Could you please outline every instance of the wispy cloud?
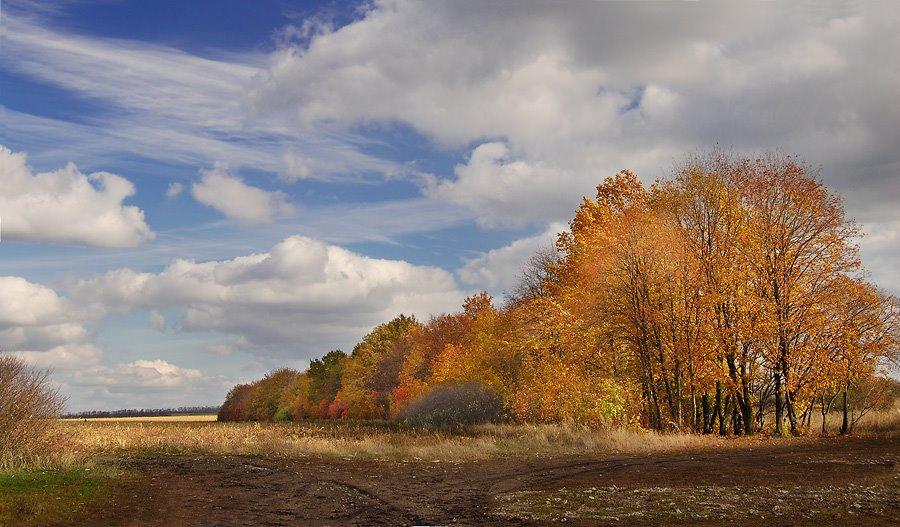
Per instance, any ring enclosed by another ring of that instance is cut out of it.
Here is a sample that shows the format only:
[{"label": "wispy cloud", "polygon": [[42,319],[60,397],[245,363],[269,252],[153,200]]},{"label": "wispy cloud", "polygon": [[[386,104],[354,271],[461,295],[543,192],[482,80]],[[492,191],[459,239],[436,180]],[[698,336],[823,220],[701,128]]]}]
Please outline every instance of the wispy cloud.
[{"label": "wispy cloud", "polygon": [[307,160],[303,178],[329,180],[392,172],[398,169],[392,162],[366,154],[355,147],[366,140],[346,132],[284,126],[279,120],[247,119],[245,94],[255,78],[263,72],[264,55],[201,57],[168,47],[135,41],[79,36],[43,28],[34,20],[4,14],[0,63],[9,70],[42,83],[53,85],[101,104],[107,111],[85,116],[77,123],[4,109],[5,139],[15,138],[20,143],[33,139],[28,145],[34,155],[60,155],[60,151],[77,152],[79,156],[105,157],[134,154],[169,163],[205,166],[222,161],[234,167],[247,167],[278,173],[288,181],[297,180],[298,158]]}]

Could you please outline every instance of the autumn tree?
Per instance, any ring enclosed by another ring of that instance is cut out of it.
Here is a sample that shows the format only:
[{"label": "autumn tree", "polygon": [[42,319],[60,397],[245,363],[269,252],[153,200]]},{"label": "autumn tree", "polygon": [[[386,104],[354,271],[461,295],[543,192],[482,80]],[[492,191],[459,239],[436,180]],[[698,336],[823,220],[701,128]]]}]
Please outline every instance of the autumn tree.
[{"label": "autumn tree", "polygon": [[390,415],[390,394],[399,383],[400,370],[407,355],[411,350],[413,333],[419,330],[421,324],[413,318],[402,314],[390,321],[375,328],[355,346],[352,353],[343,368],[343,376],[340,390],[335,398],[348,409],[346,415],[352,417],[374,417],[385,418]]},{"label": "autumn tree", "polygon": [[763,315],[769,327],[764,342],[767,362],[776,377],[776,433],[781,434],[781,396],[792,433],[799,434],[797,403],[807,380],[808,362],[804,360],[809,354],[812,336],[822,328],[815,312],[836,285],[839,277],[856,273],[860,265],[854,240],[860,234],[855,224],[846,218],[840,199],[826,189],[807,165],[789,156],[771,154],[752,160],[744,160],[735,175],[735,185],[741,192],[741,199],[748,212],[748,240],[741,246],[745,262],[752,271],[755,288],[764,311]]},{"label": "autumn tree", "polygon": [[[749,271],[743,260],[742,247],[748,240],[748,213],[742,202],[736,180],[738,173],[744,170],[745,163],[717,152],[703,156],[694,156],[676,170],[674,178],[662,186],[660,198],[663,207],[669,211],[691,261],[685,265],[682,297],[688,311],[694,315],[688,330],[697,346],[693,351],[703,357],[699,369],[701,380],[715,382],[715,403],[712,416],[720,421],[720,430],[724,428],[724,408],[730,400],[741,416],[742,431],[750,435],[754,429],[752,387],[757,361],[757,322],[760,318],[753,293]],[[727,392],[723,401],[722,392],[723,382]],[[709,412],[704,412],[704,422],[710,419]]]},{"label": "autumn tree", "polygon": [[284,415],[286,399],[294,417],[398,418],[402,415],[470,415],[453,406],[488,393],[500,398],[502,409],[522,421],[570,421],[594,427],[634,423],[655,430],[692,430],[702,433],[749,435],[773,425],[766,417],[774,414],[774,434],[783,435],[785,418],[793,435],[809,427],[817,404],[823,421],[840,396],[844,434],[886,394],[885,368],[897,360],[899,314],[895,300],[864,281],[856,246],[858,230],[846,217],[840,199],[823,186],[809,166],[789,156],[773,154],[750,158],[715,151],[689,157],[666,178],[646,187],[632,171],[622,171],[598,184],[594,198],[585,198],[553,248],[539,251],[525,264],[519,284],[500,308],[487,292],[469,296],[459,312],[433,317],[423,324],[403,314],[373,329],[348,356],[336,351],[311,362],[308,372],[278,371],[249,386],[234,388],[223,408],[223,415],[261,419]]}]

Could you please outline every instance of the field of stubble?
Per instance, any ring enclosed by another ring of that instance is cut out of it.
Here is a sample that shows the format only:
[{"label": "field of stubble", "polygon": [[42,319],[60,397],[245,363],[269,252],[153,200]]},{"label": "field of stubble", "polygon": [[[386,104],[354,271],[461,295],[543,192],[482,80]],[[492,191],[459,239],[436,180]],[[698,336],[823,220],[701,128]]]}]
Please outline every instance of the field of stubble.
[{"label": "field of stubble", "polygon": [[126,525],[133,526],[204,525],[674,525],[887,525],[900,523],[900,443],[890,415],[872,418],[858,436],[849,438],[732,439],[684,434],[659,435],[627,430],[593,432],[562,426],[484,426],[453,434],[398,429],[386,423],[302,423],[286,424],[220,423],[199,419],[68,421],[60,423],[72,449],[68,467],[49,468],[26,480],[0,479],[0,525]]}]

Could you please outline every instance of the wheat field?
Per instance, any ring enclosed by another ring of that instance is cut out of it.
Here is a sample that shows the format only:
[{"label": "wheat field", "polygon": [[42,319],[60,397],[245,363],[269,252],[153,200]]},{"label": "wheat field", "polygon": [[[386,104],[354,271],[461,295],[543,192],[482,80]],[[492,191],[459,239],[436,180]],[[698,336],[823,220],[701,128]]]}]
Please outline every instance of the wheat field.
[{"label": "wheat field", "polygon": [[595,431],[564,425],[485,425],[475,427],[463,434],[407,430],[398,430],[362,424],[248,423],[105,421],[85,422],[70,421],[62,423],[76,451],[93,454],[118,455],[137,452],[151,453],[284,456],[289,457],[326,456],[394,460],[460,461],[505,456],[536,456],[602,454],[634,454],[708,448],[725,448],[738,442],[715,436],[702,436],[694,434],[662,434],[626,429]]},{"label": "wheat field", "polygon": [[[637,454],[743,447],[789,441],[796,443],[820,439],[815,423],[803,438],[771,438],[764,434],[740,438],[684,433],[661,434],[638,429],[592,430],[567,424],[540,424],[478,425],[457,433],[399,428],[383,422],[315,421],[289,423],[215,422],[213,416],[173,416],[157,418],[108,418],[89,420],[66,419],[57,422],[57,436],[64,440],[63,458],[69,463],[99,455],[125,455],[147,453],[234,455],[255,455],[291,457],[321,456],[383,460],[465,461],[507,456],[547,456]],[[891,409],[868,414],[854,429],[855,435],[884,435],[895,437],[900,431],[900,410]],[[836,430],[836,415],[828,418],[831,433]]]},{"label": "wheat field", "polygon": [[213,422],[217,420],[216,414],[204,414],[202,415],[185,415],[133,417],[105,417],[83,418],[70,418],[60,419],[64,422],[68,421],[95,422]]}]

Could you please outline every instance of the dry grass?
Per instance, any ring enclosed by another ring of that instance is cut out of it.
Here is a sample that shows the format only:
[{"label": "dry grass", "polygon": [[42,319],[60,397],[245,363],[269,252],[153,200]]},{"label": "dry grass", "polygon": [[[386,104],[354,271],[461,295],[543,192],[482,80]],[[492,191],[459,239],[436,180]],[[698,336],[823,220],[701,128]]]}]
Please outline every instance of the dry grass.
[{"label": "dry grass", "polygon": [[734,442],[715,437],[683,434],[663,435],[637,431],[621,430],[598,432],[560,425],[485,425],[472,428],[467,435],[392,429],[383,425],[354,424],[270,423],[237,423],[93,422],[63,421],[62,425],[77,442],[79,451],[94,454],[118,454],[138,452],[193,453],[269,455],[294,457],[313,456],[356,457],[391,460],[429,460],[438,461],[471,460],[513,455],[529,456],[610,453],[643,453],[725,446]]},{"label": "dry grass", "polygon": [[[690,434],[662,434],[630,429],[595,431],[567,425],[483,425],[472,427],[465,434],[405,429],[381,422],[334,421],[289,423],[204,422],[163,418],[135,420],[63,420],[58,422],[59,432],[71,438],[70,455],[74,458],[99,454],[119,455],[137,453],[186,453],[232,455],[259,455],[292,457],[321,456],[394,460],[462,461],[508,456],[546,456],[654,453],[709,449],[738,448],[771,441],[803,441],[808,439],[728,438]],[[900,412],[892,411],[870,413],[858,424],[854,433],[858,435],[892,435],[900,432]],[[818,436],[815,429],[810,431],[808,440],[815,440]]]},{"label": "dry grass", "polygon": [[[868,435],[872,434],[896,436],[900,435],[900,401],[891,408],[882,410],[874,410],[869,412],[863,416],[853,429],[853,434],[864,435]],[[842,418],[841,412],[830,412],[826,417],[826,426],[828,434],[836,434],[840,429]],[[811,432],[820,431],[821,417],[817,414],[813,419],[811,426]]]}]

